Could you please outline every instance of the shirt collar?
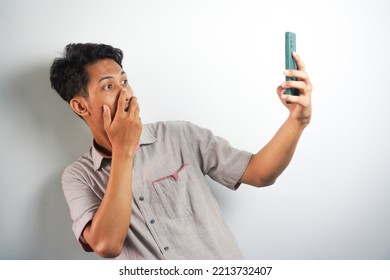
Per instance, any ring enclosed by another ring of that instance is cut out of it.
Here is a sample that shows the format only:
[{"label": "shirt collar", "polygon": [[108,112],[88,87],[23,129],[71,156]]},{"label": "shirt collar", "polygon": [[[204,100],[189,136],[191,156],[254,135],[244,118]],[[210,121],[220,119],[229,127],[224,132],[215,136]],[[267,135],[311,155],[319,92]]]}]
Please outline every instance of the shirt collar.
[{"label": "shirt collar", "polygon": [[[92,158],[94,169],[94,171],[97,171],[101,166],[102,160],[105,158],[110,158],[112,157],[101,152],[96,148],[95,144],[93,144],[91,150],[92,148]],[[151,133],[148,129],[144,127],[142,131],[139,143],[139,146],[141,146],[155,143],[157,140],[157,138],[151,134]]]}]

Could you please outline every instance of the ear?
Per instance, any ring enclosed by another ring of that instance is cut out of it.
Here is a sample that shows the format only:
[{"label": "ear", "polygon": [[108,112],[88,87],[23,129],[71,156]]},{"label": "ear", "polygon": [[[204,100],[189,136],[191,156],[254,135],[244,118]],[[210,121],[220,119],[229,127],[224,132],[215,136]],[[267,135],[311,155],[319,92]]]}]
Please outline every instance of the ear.
[{"label": "ear", "polygon": [[83,118],[88,115],[89,115],[89,111],[88,108],[87,103],[84,97],[78,96],[77,96],[72,99],[71,100],[69,104],[72,110],[78,115]]}]

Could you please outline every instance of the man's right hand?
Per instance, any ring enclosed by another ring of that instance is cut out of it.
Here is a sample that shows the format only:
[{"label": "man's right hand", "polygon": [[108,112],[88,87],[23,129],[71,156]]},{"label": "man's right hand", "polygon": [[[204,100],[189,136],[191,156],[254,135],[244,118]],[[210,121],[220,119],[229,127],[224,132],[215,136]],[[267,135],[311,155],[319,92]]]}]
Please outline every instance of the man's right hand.
[{"label": "man's right hand", "polygon": [[130,96],[124,89],[120,94],[117,105],[117,109],[113,117],[108,105],[103,105],[103,115],[104,127],[112,147],[112,151],[113,155],[118,152],[124,155],[134,156],[136,150],[138,146],[142,130],[142,124],[139,115],[140,110],[136,96]]}]

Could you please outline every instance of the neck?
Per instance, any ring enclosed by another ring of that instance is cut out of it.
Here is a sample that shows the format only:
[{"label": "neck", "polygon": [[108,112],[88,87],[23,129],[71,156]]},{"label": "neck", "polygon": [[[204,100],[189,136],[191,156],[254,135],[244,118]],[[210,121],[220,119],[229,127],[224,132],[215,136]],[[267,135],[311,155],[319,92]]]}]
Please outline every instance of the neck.
[{"label": "neck", "polygon": [[97,142],[95,138],[93,141],[93,144],[98,151],[103,154],[108,156],[112,156],[112,151],[109,149],[108,149],[102,145]]},{"label": "neck", "polygon": [[112,155],[112,148],[111,143],[109,140],[108,136],[104,130],[104,128],[102,128],[98,125],[95,124],[95,122],[92,122],[91,119],[86,118],[85,120],[90,130],[93,137],[93,144],[97,150],[101,153],[105,155],[110,156]]}]

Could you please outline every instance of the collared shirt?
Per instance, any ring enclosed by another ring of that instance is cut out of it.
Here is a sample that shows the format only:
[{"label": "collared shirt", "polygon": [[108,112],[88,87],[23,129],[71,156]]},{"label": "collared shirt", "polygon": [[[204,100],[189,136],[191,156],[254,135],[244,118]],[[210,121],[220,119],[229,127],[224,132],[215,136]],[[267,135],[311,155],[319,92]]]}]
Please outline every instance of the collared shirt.
[{"label": "collared shirt", "polygon": [[[243,257],[232,233],[225,221],[218,205],[208,185],[205,175],[225,186],[234,190],[239,186],[239,180],[243,174],[252,155],[248,152],[235,149],[224,139],[214,136],[211,131],[199,127],[187,122],[175,121],[177,122],[161,122],[144,125],[140,140],[140,146],[134,158],[133,167],[132,203],[131,222],[122,252],[118,259],[239,259]],[[109,177],[112,160],[99,153],[93,145],[84,155],[65,169],[62,179],[63,190],[68,203],[73,221],[73,231],[85,250],[91,249],[83,242],[82,235],[83,229],[93,218],[103,198]]]}]

